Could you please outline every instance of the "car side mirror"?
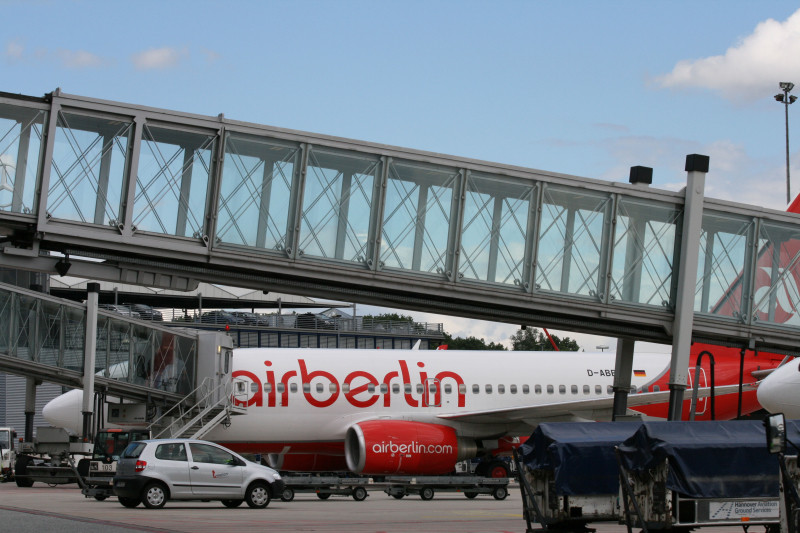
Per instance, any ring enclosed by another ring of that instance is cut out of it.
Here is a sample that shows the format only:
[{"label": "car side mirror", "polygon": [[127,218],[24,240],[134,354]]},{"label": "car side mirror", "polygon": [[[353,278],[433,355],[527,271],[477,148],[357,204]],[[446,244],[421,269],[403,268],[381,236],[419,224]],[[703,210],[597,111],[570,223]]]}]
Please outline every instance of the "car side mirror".
[{"label": "car side mirror", "polygon": [[765,427],[768,451],[772,454],[785,453],[786,447],[786,431],[785,418],[782,413],[768,415],[763,422]]}]

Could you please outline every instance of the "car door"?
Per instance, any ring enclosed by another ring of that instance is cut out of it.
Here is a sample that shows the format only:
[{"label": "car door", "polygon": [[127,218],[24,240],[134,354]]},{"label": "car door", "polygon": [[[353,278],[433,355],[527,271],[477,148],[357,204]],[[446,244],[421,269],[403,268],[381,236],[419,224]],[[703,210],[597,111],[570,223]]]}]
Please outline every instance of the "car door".
[{"label": "car door", "polygon": [[177,499],[191,497],[192,493],[191,489],[189,463],[184,443],[165,443],[157,445],[154,455],[157,460],[156,467],[163,476],[171,485],[170,489],[171,497]]},{"label": "car door", "polygon": [[238,459],[228,451],[211,444],[191,442],[189,446],[191,454],[189,469],[193,495],[211,498],[222,498],[239,499],[243,497],[242,481],[243,477],[243,467]]}]

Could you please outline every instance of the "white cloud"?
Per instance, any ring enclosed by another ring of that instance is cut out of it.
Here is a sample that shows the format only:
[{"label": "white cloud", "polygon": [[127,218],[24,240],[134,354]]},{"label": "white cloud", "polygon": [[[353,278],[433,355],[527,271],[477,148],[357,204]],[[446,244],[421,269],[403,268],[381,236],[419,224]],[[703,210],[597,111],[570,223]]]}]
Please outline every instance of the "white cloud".
[{"label": "white cloud", "polygon": [[5,54],[6,58],[14,60],[18,60],[22,59],[24,52],[24,46],[18,41],[11,41],[6,44],[5,49]]},{"label": "white cloud", "polygon": [[142,52],[133,55],[132,60],[136,68],[140,70],[161,69],[171,68],[177,66],[184,57],[188,55],[187,49],[179,49],[168,47],[162,47],[160,48],[152,48]]},{"label": "white cloud", "polygon": [[100,67],[107,63],[107,61],[92,53],[84,50],[68,50],[62,49],[55,52],[62,65],[66,68],[76,69]]},{"label": "white cloud", "polygon": [[783,22],[770,19],[758,24],[753,32],[723,54],[699,59],[679,61],[670,73],[657,77],[655,81],[663,87],[678,88],[700,88],[718,91],[726,98],[736,101],[752,100],[762,98],[772,90],[777,90],[777,82],[791,80],[800,70],[800,9]]}]

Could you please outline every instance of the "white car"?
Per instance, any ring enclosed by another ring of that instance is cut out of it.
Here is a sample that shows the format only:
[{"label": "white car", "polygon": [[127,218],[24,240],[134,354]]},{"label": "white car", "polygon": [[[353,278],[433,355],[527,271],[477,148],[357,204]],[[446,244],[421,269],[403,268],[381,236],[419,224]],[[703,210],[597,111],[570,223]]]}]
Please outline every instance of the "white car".
[{"label": "white car", "polygon": [[222,446],[206,441],[187,439],[156,439],[131,442],[120,456],[113,482],[113,490],[124,507],[135,507],[140,503],[151,509],[162,508],[168,500],[220,500],[226,507],[236,507],[245,502],[252,508],[265,508],[273,497],[280,497],[285,486],[279,474],[273,469],[247,460]]}]

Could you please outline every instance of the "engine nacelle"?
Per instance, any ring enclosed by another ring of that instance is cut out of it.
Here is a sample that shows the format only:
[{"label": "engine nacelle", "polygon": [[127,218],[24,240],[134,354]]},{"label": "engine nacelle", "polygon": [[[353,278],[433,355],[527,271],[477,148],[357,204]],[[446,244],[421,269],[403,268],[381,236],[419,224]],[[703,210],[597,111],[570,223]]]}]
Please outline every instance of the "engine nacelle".
[{"label": "engine nacelle", "polygon": [[266,458],[267,465],[276,470],[299,472],[328,472],[347,471],[348,467],[344,457],[340,455],[336,456],[332,455],[316,454],[268,454]]},{"label": "engine nacelle", "polygon": [[409,421],[387,420],[372,420],[354,424],[347,430],[345,440],[345,455],[349,469],[355,473],[375,475],[400,474],[442,474],[452,472],[457,461],[477,455],[477,445],[473,442],[458,438],[454,429],[448,426]]}]

